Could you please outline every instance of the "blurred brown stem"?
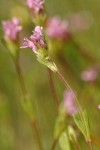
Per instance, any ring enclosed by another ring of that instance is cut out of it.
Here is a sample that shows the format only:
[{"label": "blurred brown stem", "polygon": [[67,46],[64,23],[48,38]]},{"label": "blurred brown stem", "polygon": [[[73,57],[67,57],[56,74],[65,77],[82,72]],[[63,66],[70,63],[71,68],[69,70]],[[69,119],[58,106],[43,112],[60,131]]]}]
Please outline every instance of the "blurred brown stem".
[{"label": "blurred brown stem", "polygon": [[76,150],[80,150],[80,146],[79,145],[75,140],[73,136],[71,136],[73,145],[74,145],[75,149]]},{"label": "blurred brown stem", "polygon": [[50,84],[52,92],[54,98],[54,102],[56,107],[57,112],[58,111],[59,103],[59,102],[56,91],[54,83],[52,76],[52,73],[50,69],[48,69],[48,72]]},{"label": "blurred brown stem", "polygon": [[88,143],[89,149],[89,150],[93,150],[93,148],[92,141],[90,140],[86,143]]},{"label": "blurred brown stem", "polygon": [[58,140],[57,138],[56,140],[54,140],[51,150],[55,150]]},{"label": "blurred brown stem", "polygon": [[[37,136],[37,140],[38,144],[37,142],[39,149],[39,150],[43,150],[43,149],[40,137],[37,125],[37,122],[33,121],[33,123],[31,123],[32,127],[35,133],[36,138]],[[34,127],[35,128],[33,128],[33,127]]]},{"label": "blurred brown stem", "polygon": [[[19,81],[23,96],[24,100],[24,103],[28,104],[27,103],[28,98],[27,100],[28,97],[28,94],[25,84],[24,80],[20,66],[19,61],[19,56],[15,59],[14,60],[14,61],[16,69],[18,76]],[[43,150],[42,145],[39,134],[38,128],[36,122],[32,120],[30,120],[31,126],[32,124],[32,129],[34,130],[36,137],[38,145],[38,149],[41,150]],[[34,122],[36,123],[33,123]]]}]

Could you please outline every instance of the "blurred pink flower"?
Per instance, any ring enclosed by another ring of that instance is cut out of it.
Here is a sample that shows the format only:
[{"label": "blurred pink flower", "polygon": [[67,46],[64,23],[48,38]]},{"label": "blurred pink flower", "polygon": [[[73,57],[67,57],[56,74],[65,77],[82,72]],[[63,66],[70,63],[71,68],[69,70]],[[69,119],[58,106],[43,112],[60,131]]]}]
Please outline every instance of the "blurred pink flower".
[{"label": "blurred pink flower", "polygon": [[46,32],[49,37],[55,39],[61,39],[62,40],[68,38],[70,34],[69,33],[69,26],[68,22],[64,20],[65,21],[61,21],[59,17],[56,17],[49,19],[47,23],[47,27]]},{"label": "blurred pink flower", "polygon": [[45,1],[43,0],[27,0],[27,4],[28,6],[32,11],[32,12],[37,14],[43,11],[44,7],[43,6]]},{"label": "blurred pink flower", "polygon": [[20,26],[20,22],[18,18],[14,17],[11,19],[13,20],[3,21],[2,25],[4,33],[4,37],[6,40],[9,39],[13,41],[14,41],[18,40],[18,36],[20,31],[22,30],[22,26]]},{"label": "blurred pink flower", "polygon": [[69,15],[70,21],[69,20],[70,23],[70,27],[73,32],[85,30],[90,28],[93,23],[93,18],[91,14],[92,13],[90,13],[87,11],[82,11],[75,14],[76,13],[72,14]]},{"label": "blurred pink flower", "polygon": [[22,44],[21,48],[31,48],[34,52],[35,54],[40,47],[41,47],[46,49],[46,45],[42,34],[42,27],[38,26],[36,26],[34,30],[33,36],[32,34],[29,38],[30,39],[24,38],[23,46]]},{"label": "blurred pink flower", "polygon": [[71,92],[73,91],[68,90],[70,91],[65,91],[64,96],[63,104],[65,109],[66,109],[68,115],[72,116],[72,115],[77,113],[77,108],[75,104],[75,100],[74,102],[75,97],[73,93]]},{"label": "blurred pink flower", "polygon": [[97,70],[95,68],[91,68],[87,70],[86,70],[81,73],[81,79],[85,81],[92,81],[96,80],[96,79],[98,75]]},{"label": "blurred pink flower", "polygon": [[100,105],[98,105],[98,109],[100,109]]}]

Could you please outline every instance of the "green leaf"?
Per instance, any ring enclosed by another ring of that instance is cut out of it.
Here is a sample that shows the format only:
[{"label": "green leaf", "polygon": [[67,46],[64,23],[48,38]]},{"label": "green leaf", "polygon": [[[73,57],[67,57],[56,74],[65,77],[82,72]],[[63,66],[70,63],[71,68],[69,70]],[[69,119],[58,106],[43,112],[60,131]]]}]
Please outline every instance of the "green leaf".
[{"label": "green leaf", "polygon": [[54,139],[58,139],[59,138],[61,134],[64,130],[66,126],[65,122],[60,118],[57,118],[57,119],[54,132]]},{"label": "green leaf", "polygon": [[85,120],[82,120],[79,114],[75,114],[77,115],[74,115],[74,120],[76,124],[79,129],[83,134],[85,138],[86,139],[87,139],[87,135],[85,126],[84,121]]},{"label": "green leaf", "polygon": [[73,138],[76,143],[77,141],[77,137],[75,131],[72,126],[68,126],[68,132],[69,138],[73,143]]},{"label": "green leaf", "polygon": [[67,121],[65,109],[64,109],[61,107],[60,106],[59,114],[56,121],[54,133],[54,139],[58,139],[61,134],[65,129],[67,125]]},{"label": "green leaf", "polygon": [[36,119],[35,118],[35,115],[33,110],[32,103],[30,99],[31,98],[28,98],[25,100],[22,99],[21,102],[23,108],[26,113],[30,118],[32,120]]},{"label": "green leaf", "polygon": [[71,150],[70,143],[69,141],[67,132],[63,132],[60,137],[59,139],[59,143],[61,150]]},{"label": "green leaf", "polygon": [[87,140],[90,140],[90,128],[88,116],[86,111],[86,109],[83,113],[85,124],[87,135]]},{"label": "green leaf", "polygon": [[88,116],[86,111],[83,111],[82,114],[82,119],[79,114],[75,115],[74,116],[74,120],[77,126],[83,134],[87,142],[88,141],[90,140],[90,130],[89,123]]}]

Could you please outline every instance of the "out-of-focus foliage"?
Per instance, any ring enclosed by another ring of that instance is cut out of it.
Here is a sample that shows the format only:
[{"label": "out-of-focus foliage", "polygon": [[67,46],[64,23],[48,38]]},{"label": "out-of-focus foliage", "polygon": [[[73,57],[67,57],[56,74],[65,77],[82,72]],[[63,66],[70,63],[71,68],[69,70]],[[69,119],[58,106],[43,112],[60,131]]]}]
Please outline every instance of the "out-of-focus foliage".
[{"label": "out-of-focus foliage", "polygon": [[[65,44],[62,50],[58,51],[55,50],[50,52],[50,53],[54,59],[67,80],[68,80],[71,86],[76,92],[79,100],[82,106],[86,109],[88,113],[91,130],[91,137],[92,137],[95,150],[100,150],[100,111],[97,107],[100,102],[100,83],[99,74],[96,81],[91,83],[85,82],[81,80],[80,76],[81,72],[89,67],[97,67],[100,75],[99,67],[100,63],[100,2],[97,0],[46,0],[45,9],[46,7],[47,14],[51,16],[58,15],[66,19],[70,20],[70,14],[74,14],[79,13],[82,11],[86,11],[91,15],[93,23],[91,25],[88,29],[81,31],[73,32],[73,38],[76,43],[70,42]],[[32,31],[34,26],[31,21],[29,13],[24,0],[0,0],[0,150],[36,150],[35,145],[35,139],[33,135],[31,127],[29,123],[27,115],[25,113],[22,109],[20,102],[21,95],[21,91],[17,75],[16,70],[11,57],[8,50],[3,43],[2,38],[3,34],[2,32],[1,23],[3,20],[11,18],[12,16],[16,16],[22,19],[23,30],[21,34],[21,37],[28,34]],[[27,88],[30,93],[34,112],[35,112],[38,120],[38,125],[40,132],[40,134],[43,144],[45,150],[50,150],[53,139],[54,127],[56,120],[57,114],[53,100],[48,78],[48,73],[46,68],[42,65],[37,62],[35,56],[31,50],[25,49],[27,50],[21,50],[21,57],[20,62]],[[63,93],[65,89],[60,80],[54,75],[54,80],[60,103],[63,98]],[[87,148],[82,135],[78,132],[78,137],[80,141],[81,150],[86,150]],[[69,124],[74,124],[71,120]],[[57,149],[61,149],[58,146]]]}]

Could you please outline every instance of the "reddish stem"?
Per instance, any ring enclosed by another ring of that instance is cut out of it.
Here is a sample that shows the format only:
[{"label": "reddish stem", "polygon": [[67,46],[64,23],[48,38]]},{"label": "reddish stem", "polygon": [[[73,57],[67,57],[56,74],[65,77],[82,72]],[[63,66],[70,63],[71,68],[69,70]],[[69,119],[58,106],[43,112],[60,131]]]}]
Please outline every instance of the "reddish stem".
[{"label": "reddish stem", "polygon": [[50,69],[48,69],[48,71],[50,83],[51,88],[54,99],[55,107],[56,105],[56,109],[58,112],[59,102],[56,91],[54,83],[52,76],[52,73]]}]

